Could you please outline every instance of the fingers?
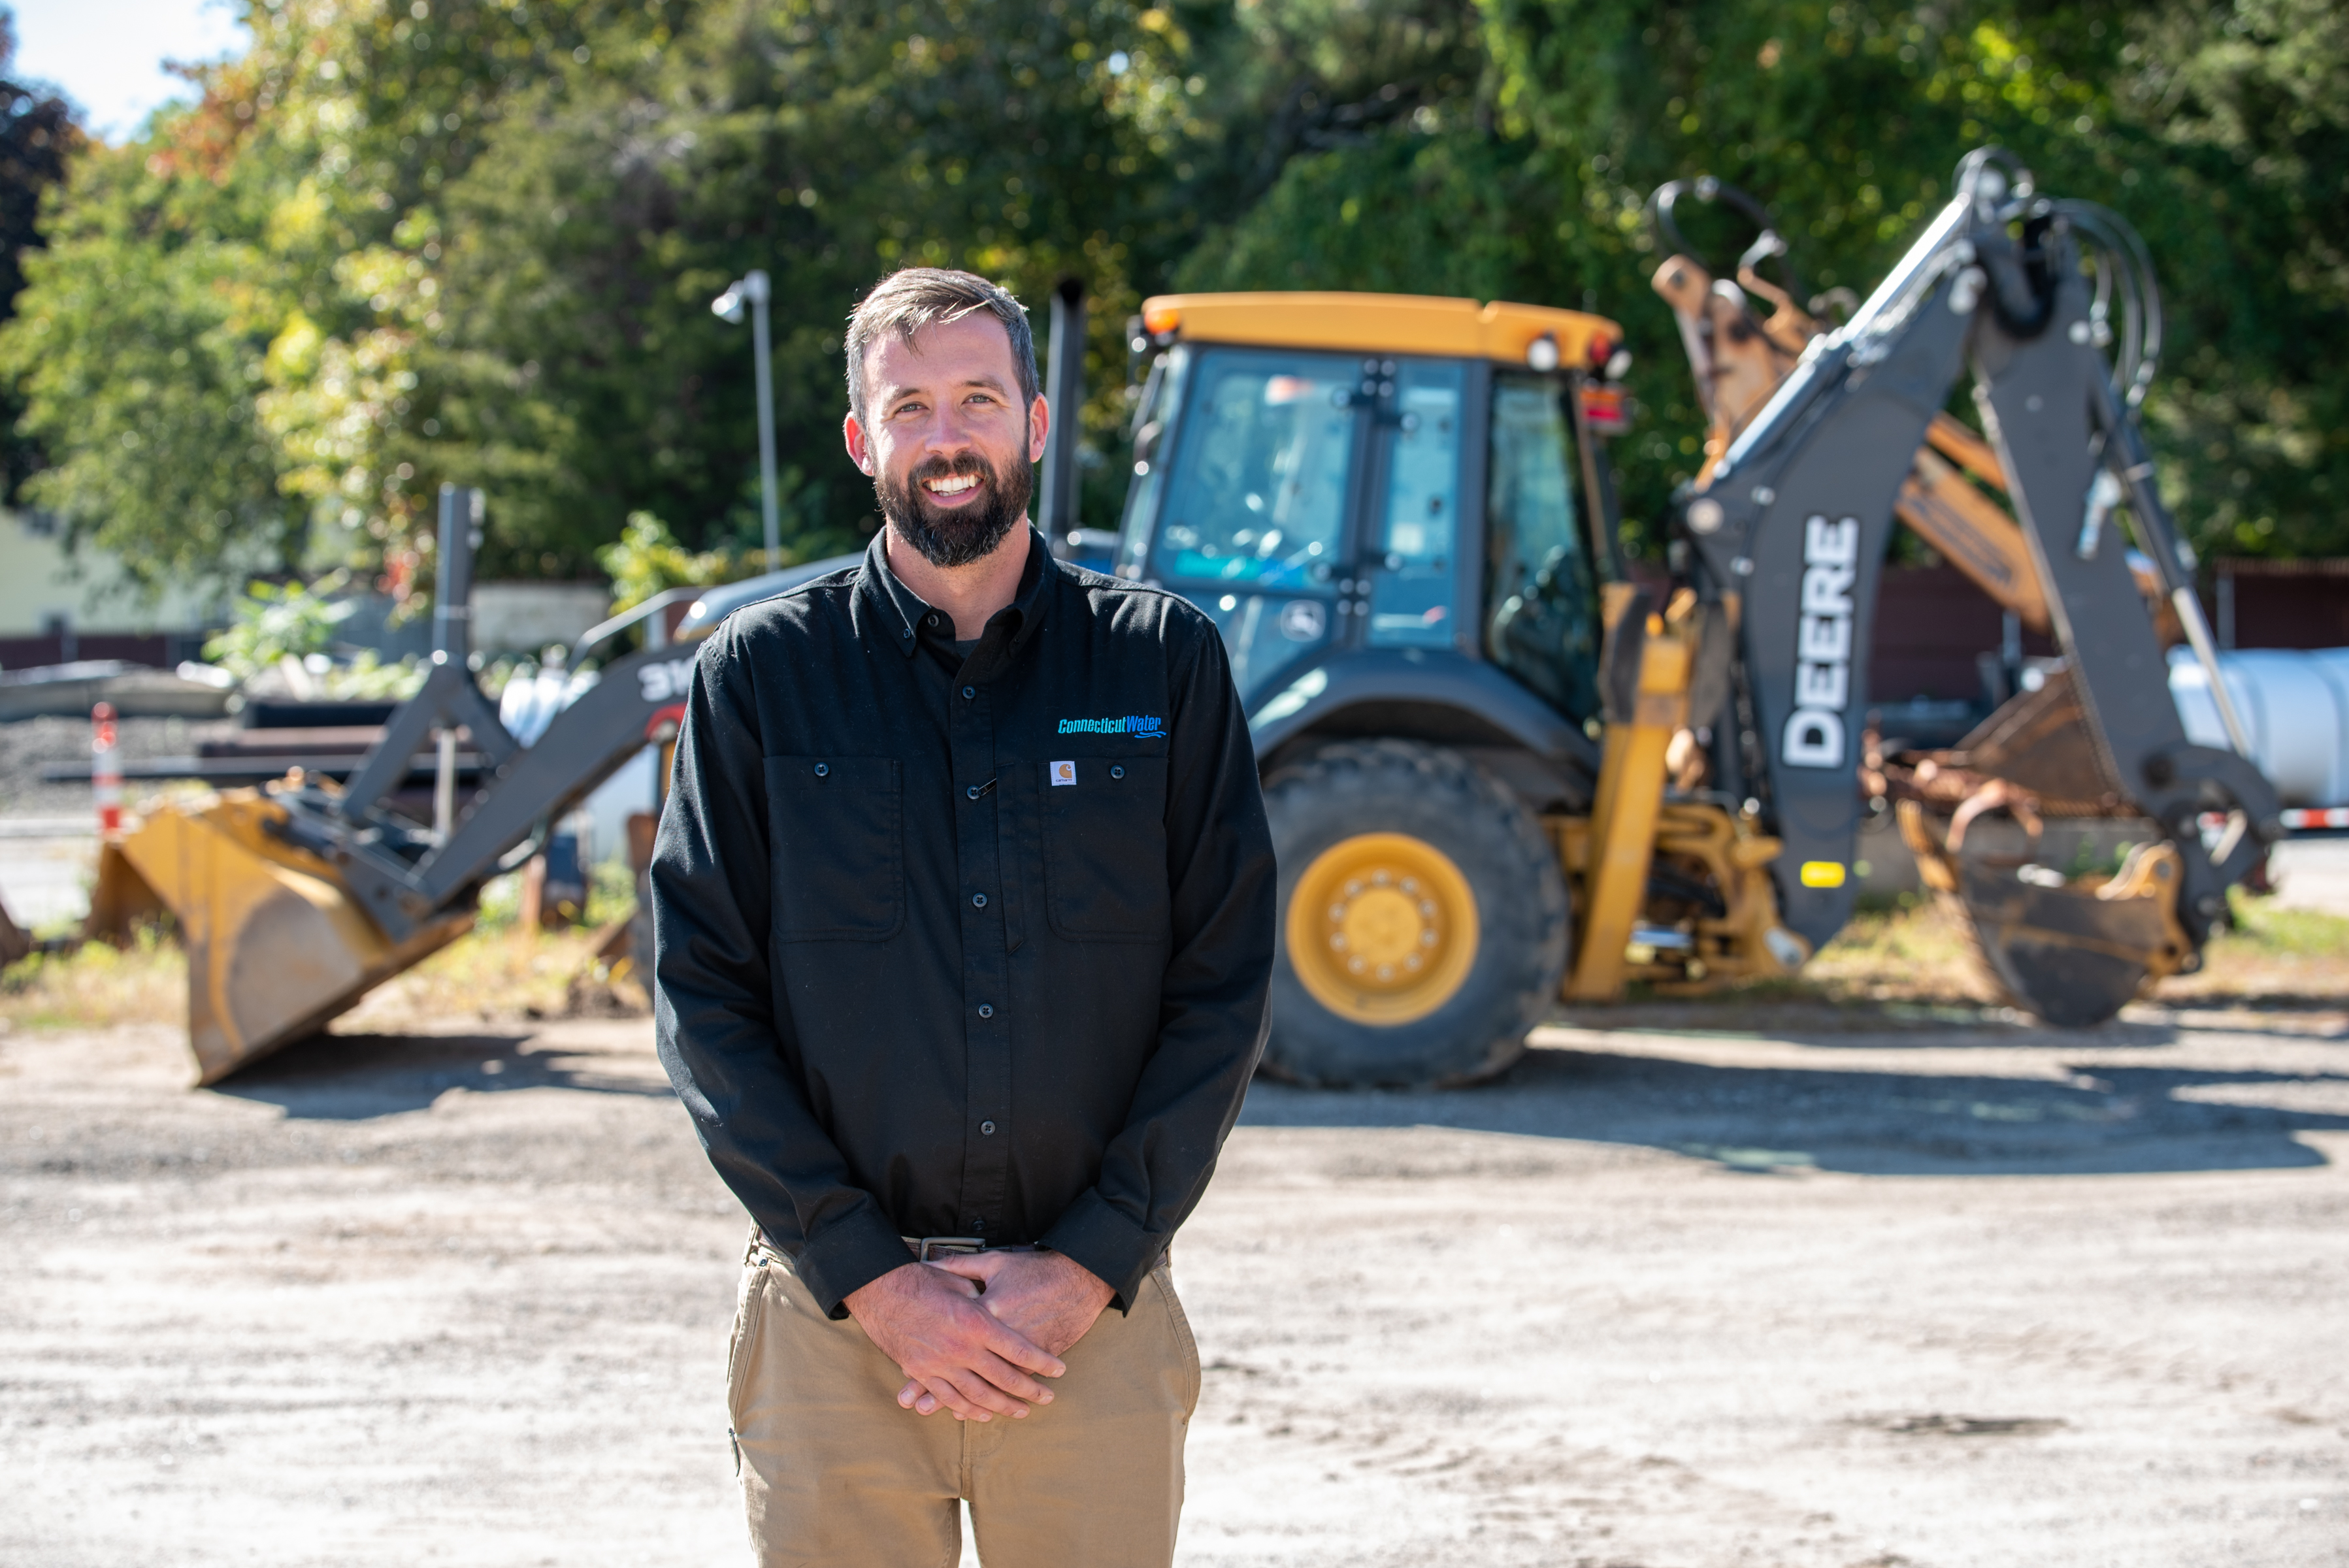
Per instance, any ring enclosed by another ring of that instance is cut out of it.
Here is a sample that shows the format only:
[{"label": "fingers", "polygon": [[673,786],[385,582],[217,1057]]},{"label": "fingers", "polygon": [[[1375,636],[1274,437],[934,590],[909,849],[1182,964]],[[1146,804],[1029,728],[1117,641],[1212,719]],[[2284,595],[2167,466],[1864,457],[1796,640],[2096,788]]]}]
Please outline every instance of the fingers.
[{"label": "fingers", "polygon": [[[1030,1412],[1029,1405],[989,1380],[995,1371],[982,1372],[968,1368],[956,1368],[941,1377],[929,1379],[934,1388],[942,1382],[950,1387],[955,1398],[947,1399],[950,1408],[956,1408],[968,1419],[988,1421],[997,1413],[1015,1419],[1026,1417]],[[1007,1367],[1002,1371],[1007,1379],[1013,1376]]]},{"label": "fingers", "polygon": [[1006,1395],[1030,1400],[1040,1405],[1051,1403],[1055,1396],[1050,1389],[1027,1375],[1012,1363],[990,1353],[982,1353],[977,1369],[990,1385]]},{"label": "fingers", "polygon": [[[944,1408],[958,1420],[975,1419],[984,1421],[991,1418],[989,1410],[945,1377],[910,1379],[897,1393],[897,1404],[925,1417]],[[996,1390],[1002,1402],[997,1408],[1009,1407],[1009,1414],[1024,1417],[1026,1409]],[[983,1378],[973,1377],[968,1380],[972,1387],[987,1387]]]},{"label": "fingers", "polygon": [[976,1272],[952,1265],[974,1260],[957,1256],[935,1260],[924,1265],[937,1274],[948,1277],[932,1281],[964,1298],[976,1298],[994,1271]]},{"label": "fingers", "polygon": [[1042,1349],[1022,1335],[998,1320],[989,1318],[989,1331],[982,1339],[985,1348],[1022,1371],[1041,1377],[1059,1377],[1066,1372],[1065,1363]]},{"label": "fingers", "polygon": [[982,1285],[991,1283],[1006,1265],[1009,1253],[989,1253],[949,1254],[932,1260],[929,1266],[937,1270]]}]

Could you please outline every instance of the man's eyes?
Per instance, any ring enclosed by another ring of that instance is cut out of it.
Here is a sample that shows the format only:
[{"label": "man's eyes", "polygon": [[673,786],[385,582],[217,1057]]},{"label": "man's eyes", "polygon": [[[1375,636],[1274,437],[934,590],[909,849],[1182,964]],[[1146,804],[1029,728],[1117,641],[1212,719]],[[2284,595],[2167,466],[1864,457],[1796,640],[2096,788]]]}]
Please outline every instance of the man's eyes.
[{"label": "man's eyes", "polygon": [[[910,400],[892,407],[890,410],[892,417],[926,412],[928,406],[921,402]],[[991,393],[974,393],[965,399],[966,405],[978,405],[993,407],[1003,407],[1001,400]]]}]

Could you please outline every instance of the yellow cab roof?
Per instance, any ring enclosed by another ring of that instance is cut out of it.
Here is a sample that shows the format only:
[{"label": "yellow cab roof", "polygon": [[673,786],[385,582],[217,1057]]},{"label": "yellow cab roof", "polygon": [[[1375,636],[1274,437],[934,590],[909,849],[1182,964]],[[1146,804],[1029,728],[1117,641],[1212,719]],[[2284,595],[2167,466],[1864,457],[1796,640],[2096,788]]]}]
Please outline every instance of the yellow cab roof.
[{"label": "yellow cab roof", "polygon": [[1561,366],[1577,366],[1591,363],[1595,340],[1607,346],[1595,356],[1601,359],[1624,339],[1620,327],[1608,319],[1579,312],[1497,301],[1481,305],[1471,299],[1335,292],[1262,292],[1164,295],[1147,299],[1142,311],[1145,330],[1156,336],[1226,344],[1466,357],[1524,365],[1529,346],[1546,335],[1556,340]]}]

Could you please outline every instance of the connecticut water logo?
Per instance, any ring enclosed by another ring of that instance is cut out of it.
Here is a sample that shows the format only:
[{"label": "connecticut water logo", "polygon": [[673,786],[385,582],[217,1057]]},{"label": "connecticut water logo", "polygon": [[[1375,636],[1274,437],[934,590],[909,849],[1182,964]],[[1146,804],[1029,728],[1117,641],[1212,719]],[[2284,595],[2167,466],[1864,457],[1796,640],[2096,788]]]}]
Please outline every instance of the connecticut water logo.
[{"label": "connecticut water logo", "polygon": [[1164,738],[1166,733],[1162,717],[1155,716],[1126,716],[1119,717],[1097,718],[1065,718],[1059,721],[1058,733],[1065,735],[1081,733],[1130,735],[1138,738]]}]

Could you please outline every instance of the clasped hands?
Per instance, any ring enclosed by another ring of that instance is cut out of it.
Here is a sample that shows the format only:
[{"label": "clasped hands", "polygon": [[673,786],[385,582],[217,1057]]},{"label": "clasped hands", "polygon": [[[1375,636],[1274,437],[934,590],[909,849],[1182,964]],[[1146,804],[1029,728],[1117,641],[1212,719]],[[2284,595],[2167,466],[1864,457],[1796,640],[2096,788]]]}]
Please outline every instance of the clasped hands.
[{"label": "clasped hands", "polygon": [[996,1414],[1025,1418],[1031,1404],[1050,1404],[1054,1394],[1040,1378],[1059,1378],[1067,1369],[1059,1357],[1086,1334],[1112,1296],[1112,1288],[1075,1261],[1057,1253],[1000,1251],[942,1257],[931,1263],[910,1263],[880,1276],[844,1298],[851,1314],[878,1347],[901,1367],[908,1380],[896,1398],[900,1406],[926,1416],[945,1408],[958,1419],[988,1421]]}]

